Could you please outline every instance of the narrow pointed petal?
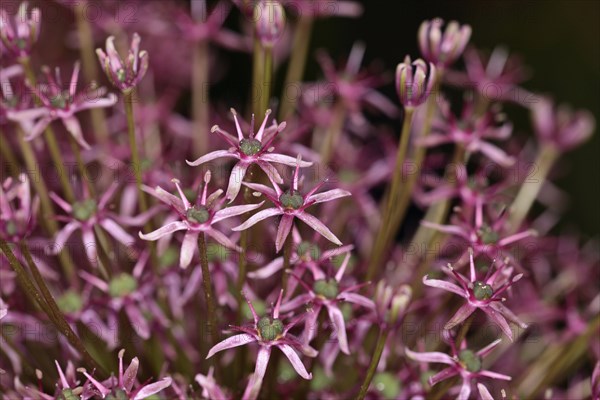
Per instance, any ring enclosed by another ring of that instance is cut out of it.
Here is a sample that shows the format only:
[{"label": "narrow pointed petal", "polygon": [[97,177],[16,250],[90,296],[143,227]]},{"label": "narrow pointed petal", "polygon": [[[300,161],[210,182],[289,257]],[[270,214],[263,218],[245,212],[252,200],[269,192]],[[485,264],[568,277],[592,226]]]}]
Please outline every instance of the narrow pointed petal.
[{"label": "narrow pointed petal", "polygon": [[247,220],[242,224],[231,229],[234,231],[241,231],[246,229],[267,218],[277,215],[283,214],[283,211],[277,208],[270,208],[261,211],[255,214]]},{"label": "narrow pointed petal", "polygon": [[[261,154],[260,159],[265,161],[270,162],[282,164],[293,167],[297,167],[296,166],[298,162],[296,158],[289,156],[281,154],[273,153],[266,153],[262,155]],[[299,161],[300,167],[304,168],[312,166],[312,162],[303,161]]]},{"label": "narrow pointed petal", "polygon": [[262,170],[266,174],[270,181],[273,181],[279,184],[283,184],[283,180],[277,169],[272,165],[267,162],[266,162],[259,160],[257,163]]},{"label": "narrow pointed petal", "polygon": [[93,266],[97,266],[98,259],[97,254],[97,245],[95,237],[92,228],[88,228],[84,226],[82,228],[82,236],[84,248],[89,261]]},{"label": "narrow pointed petal", "polygon": [[305,212],[300,212],[295,216],[303,221],[313,229],[327,239],[334,243],[338,245],[342,245],[342,243],[322,222],[312,215]]},{"label": "narrow pointed petal", "polygon": [[491,371],[485,370],[479,372],[479,375],[495,379],[510,381],[512,380],[512,377],[506,375]]},{"label": "narrow pointed petal", "polygon": [[467,318],[478,308],[468,303],[467,303],[460,307],[453,317],[448,321],[444,327],[444,329],[448,330],[463,322]]},{"label": "narrow pointed petal", "polygon": [[433,386],[442,381],[454,376],[458,374],[458,370],[454,368],[446,368],[441,371],[433,376],[429,378],[429,383],[432,387]]},{"label": "narrow pointed petal", "polygon": [[442,363],[450,365],[454,364],[453,358],[444,353],[438,352],[414,352],[407,348],[405,348],[405,352],[408,357],[414,360],[419,362],[432,363]]},{"label": "narrow pointed petal", "polygon": [[262,386],[262,384],[270,357],[271,351],[271,347],[261,347],[257,356],[255,370],[251,377],[245,390],[243,395],[242,400],[254,400],[257,398]]},{"label": "narrow pointed petal", "polygon": [[513,335],[512,331],[505,318],[498,312],[490,307],[485,307],[481,309],[489,316],[492,321],[496,323],[511,341],[513,341]]},{"label": "narrow pointed petal", "polygon": [[165,377],[160,381],[144,386],[135,396],[132,400],[141,400],[160,392],[170,386],[173,380],[169,377]]},{"label": "narrow pointed petal", "polygon": [[110,219],[103,219],[100,224],[106,231],[124,246],[128,246],[134,243],[135,239],[130,235],[114,221]]},{"label": "narrow pointed petal", "polygon": [[335,189],[324,192],[312,195],[307,199],[307,202],[314,202],[315,204],[329,201],[347,196],[351,196],[351,193],[345,190],[339,189]]},{"label": "narrow pointed petal", "polygon": [[126,391],[130,392],[134,386],[139,367],[139,359],[136,357],[132,359],[130,364],[127,368],[123,374],[123,386]]},{"label": "narrow pointed petal", "polygon": [[168,234],[181,230],[187,229],[187,225],[181,221],[176,221],[168,224],[154,231],[147,234],[139,233],[140,238],[144,240],[148,240],[152,241],[157,240],[162,237]]},{"label": "narrow pointed petal", "polygon": [[326,307],[331,321],[336,331],[339,345],[341,351],[346,354],[350,354],[346,333],[344,318],[340,310],[337,306],[334,305]]},{"label": "narrow pointed petal", "polygon": [[374,309],[375,307],[375,303],[370,299],[366,297],[356,293],[342,293],[339,297],[345,301],[365,307],[370,309]]},{"label": "narrow pointed petal", "polygon": [[478,383],[477,386],[479,394],[482,400],[494,400],[493,396],[492,396],[487,388],[487,387],[480,383]]},{"label": "narrow pointed petal", "polygon": [[210,349],[206,358],[206,359],[210,358],[215,354],[221,351],[237,347],[253,342],[257,340],[254,336],[247,334],[240,334],[228,338],[218,343]]},{"label": "narrow pointed petal", "polygon": [[64,226],[58,233],[55,238],[52,248],[50,250],[50,254],[57,254],[61,251],[64,246],[66,242],[75,230],[77,230],[81,226],[79,222],[73,221]]},{"label": "narrow pointed petal", "polygon": [[523,329],[525,329],[529,326],[525,323],[509,309],[505,305],[500,302],[490,302],[490,307],[495,310],[501,314],[507,319],[516,324]]},{"label": "narrow pointed petal", "polygon": [[205,231],[206,234],[214,239],[219,243],[228,248],[240,252],[241,250],[242,249],[233,242],[225,235],[219,231],[215,230],[217,229],[210,229]]},{"label": "narrow pointed petal", "polygon": [[278,200],[279,196],[275,190],[274,189],[262,184],[253,183],[247,182],[243,182],[243,185],[257,192],[259,192],[265,195],[270,199],[274,201]]},{"label": "narrow pointed petal", "polygon": [[428,286],[437,288],[452,292],[462,297],[466,296],[465,290],[455,284],[441,280],[433,279],[428,279],[427,275],[423,277],[423,284]]},{"label": "narrow pointed petal", "polygon": [[216,159],[225,157],[228,158],[239,158],[236,154],[231,152],[227,150],[217,150],[200,157],[194,161],[190,161],[186,160],[186,163],[191,166],[198,166],[200,165]]},{"label": "narrow pointed petal", "polygon": [[490,353],[501,341],[501,339],[497,339],[485,347],[479,350],[476,354],[481,357],[483,357]]},{"label": "narrow pointed petal", "polygon": [[469,379],[464,379],[458,396],[457,395],[457,400],[468,400],[471,393],[471,384]]},{"label": "narrow pointed petal", "polygon": [[248,277],[255,279],[265,279],[271,276],[275,273],[282,269],[284,264],[283,257],[278,257],[273,260],[263,267],[256,270],[248,273]]},{"label": "narrow pointed petal", "polygon": [[145,340],[149,339],[151,335],[150,332],[150,327],[146,318],[136,304],[130,303],[125,305],[124,309],[130,321],[133,328],[137,335],[141,338]]},{"label": "narrow pointed petal", "polygon": [[189,231],[184,235],[184,237],[181,248],[180,257],[180,268],[187,268],[190,264],[197,247],[199,232]]},{"label": "narrow pointed petal", "polygon": [[225,208],[216,212],[212,220],[213,224],[222,220],[243,214],[247,212],[252,211],[261,207],[264,203],[264,201],[256,204],[241,205],[239,206],[233,206]]},{"label": "narrow pointed petal", "polygon": [[79,144],[81,146],[86,150],[92,147],[84,140],[83,136],[80,123],[76,117],[70,116],[72,117],[67,117],[62,119],[63,123],[67,129]]},{"label": "narrow pointed petal", "polygon": [[241,161],[236,163],[232,170],[230,175],[229,182],[225,198],[231,203],[237,196],[241,188],[242,182],[248,169],[249,165]]},{"label": "narrow pointed petal", "polygon": [[292,215],[284,214],[282,217],[278,227],[275,244],[276,244],[276,251],[278,254],[281,250],[290,232],[293,225],[294,218]]},{"label": "narrow pointed petal", "polygon": [[308,380],[312,379],[312,374],[308,373],[304,365],[295,351],[292,347],[286,344],[281,344],[283,345],[278,345],[279,349],[284,353],[289,360],[293,367],[299,375],[303,378]]}]

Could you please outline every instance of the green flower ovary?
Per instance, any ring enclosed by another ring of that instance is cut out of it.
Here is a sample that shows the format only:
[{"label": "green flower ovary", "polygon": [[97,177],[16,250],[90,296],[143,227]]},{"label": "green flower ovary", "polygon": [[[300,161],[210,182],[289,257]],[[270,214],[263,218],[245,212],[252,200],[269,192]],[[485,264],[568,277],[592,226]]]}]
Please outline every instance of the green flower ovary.
[{"label": "green flower ovary", "polygon": [[71,290],[68,290],[61,296],[57,299],[57,304],[60,310],[66,314],[70,314],[75,313],[79,311],[83,308],[83,300],[79,294]]},{"label": "green flower ovary", "polygon": [[5,225],[5,230],[7,235],[12,236],[16,235],[18,230],[17,228],[17,224],[13,221],[12,220],[8,220]]},{"label": "green flower ovary", "polygon": [[289,209],[299,209],[304,204],[304,200],[302,196],[298,194],[293,194],[289,191],[285,191],[287,192],[282,193],[279,200],[284,208]]},{"label": "green flower ovary", "polygon": [[481,357],[469,349],[464,349],[459,354],[459,359],[464,368],[471,372],[480,372],[482,365],[482,361]]},{"label": "green flower ovary", "polygon": [[268,317],[262,317],[259,321],[257,325],[260,336],[263,340],[270,341],[278,339],[282,335],[284,328],[283,323],[278,319],[272,319]]},{"label": "green flower ovary", "polygon": [[53,107],[57,109],[65,109],[67,106],[71,101],[71,97],[69,92],[68,91],[64,91],[49,99],[52,107]]},{"label": "green flower ovary", "polygon": [[321,257],[321,252],[320,248],[316,245],[309,242],[303,241],[298,245],[297,249],[297,253],[300,258],[308,258],[312,260],[317,260]]},{"label": "green flower ovary", "polygon": [[194,206],[186,211],[186,216],[188,220],[192,222],[201,224],[206,222],[210,219],[210,214],[208,210],[205,206],[200,206],[198,207]]},{"label": "green flower ovary", "polygon": [[499,237],[498,233],[491,229],[491,227],[487,226],[483,226],[478,232],[481,239],[484,244],[495,244],[499,241]]},{"label": "green flower ovary", "polygon": [[72,207],[73,212],[73,216],[78,220],[82,221],[86,221],[90,219],[94,215],[97,210],[97,205],[95,200],[89,199],[79,202],[75,202]]},{"label": "green flower ovary", "polygon": [[109,284],[109,294],[113,297],[123,297],[132,293],[137,289],[137,283],[134,277],[126,273],[121,273],[112,279]]},{"label": "green flower ovary", "polygon": [[493,295],[493,289],[491,285],[485,283],[480,281],[475,281],[477,282],[474,282],[473,292],[474,296],[477,300],[486,300],[490,299]]},{"label": "green flower ovary", "polygon": [[108,400],[129,400],[130,398],[124,390],[120,389],[116,389],[114,393],[113,394],[109,394],[106,398]]},{"label": "green flower ovary", "polygon": [[74,394],[72,389],[68,388],[64,389],[63,389],[61,393],[58,395],[57,399],[60,400],[76,400],[80,398],[79,396]]},{"label": "green flower ovary", "polygon": [[239,143],[240,149],[245,155],[250,156],[256,155],[262,148],[262,144],[259,140],[255,139],[251,138],[253,139],[242,139]]},{"label": "green flower ovary", "polygon": [[318,295],[328,299],[334,299],[338,296],[339,290],[338,282],[334,279],[327,279],[329,280],[321,279],[323,280],[318,280],[314,282],[313,287],[313,291]]}]

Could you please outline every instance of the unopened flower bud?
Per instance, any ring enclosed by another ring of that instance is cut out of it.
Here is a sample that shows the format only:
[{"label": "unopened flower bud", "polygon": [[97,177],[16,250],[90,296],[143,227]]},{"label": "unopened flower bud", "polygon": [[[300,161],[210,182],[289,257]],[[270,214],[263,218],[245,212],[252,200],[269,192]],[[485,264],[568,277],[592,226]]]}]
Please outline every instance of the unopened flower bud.
[{"label": "unopened flower bud", "polygon": [[392,299],[391,304],[391,308],[389,316],[390,322],[392,324],[396,323],[399,319],[404,313],[411,299],[412,295],[412,289],[407,285],[402,285],[395,294]]},{"label": "unopened flower bud", "polygon": [[409,56],[406,56],[404,62],[399,64],[396,70],[396,89],[401,102],[406,108],[415,107],[425,102],[432,91],[436,77],[436,71],[435,66],[431,63],[427,63],[420,58],[412,62]]},{"label": "unopened flower bud", "polygon": [[8,52],[18,58],[25,58],[29,57],[33,46],[38,39],[40,31],[41,13],[38,8],[33,8],[28,16],[28,3],[24,2],[20,4],[17,14],[13,17],[13,23],[9,20],[9,16],[4,9],[0,10],[0,40]]},{"label": "unopened flower bud", "polygon": [[432,20],[423,22],[420,27],[418,35],[418,41],[422,56],[425,60],[434,64],[439,68],[443,68],[447,67],[456,61],[462,54],[471,36],[471,27],[468,25],[459,25],[457,21],[452,21],[447,24],[444,33],[441,29],[444,23],[443,19],[437,18]]},{"label": "unopened flower bud", "polygon": [[256,26],[256,33],[263,46],[268,47],[273,47],[284,31],[286,20],[285,12],[283,6],[278,1],[270,0],[264,0],[257,3],[254,9],[254,18]]},{"label": "unopened flower bud", "polygon": [[129,92],[138,85],[146,73],[149,65],[148,56],[147,52],[139,49],[141,40],[140,36],[136,33],[134,33],[128,54],[126,58],[122,59],[116,50],[114,43],[115,38],[111,35],[106,41],[106,53],[100,48],[96,50],[99,59],[105,73],[113,85],[125,93]]}]

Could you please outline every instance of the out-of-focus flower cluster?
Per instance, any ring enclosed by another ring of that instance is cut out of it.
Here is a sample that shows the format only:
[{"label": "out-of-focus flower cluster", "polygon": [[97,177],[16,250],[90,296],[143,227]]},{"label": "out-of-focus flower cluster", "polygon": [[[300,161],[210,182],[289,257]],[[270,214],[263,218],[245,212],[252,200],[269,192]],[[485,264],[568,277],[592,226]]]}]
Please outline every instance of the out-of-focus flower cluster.
[{"label": "out-of-focus flower cluster", "polygon": [[[513,398],[600,398],[600,309],[598,244],[556,227],[567,196],[550,181],[562,154],[586,142],[596,127],[591,112],[555,105],[551,98],[530,94],[527,101],[488,97],[479,89],[491,81],[506,94],[521,86],[527,77],[518,59],[498,47],[487,57],[472,45],[470,25],[436,19],[423,22],[416,36],[422,59],[399,53],[394,83],[386,70],[361,66],[366,45],[358,42],[341,68],[322,50],[312,53],[308,45],[314,19],[361,16],[362,6],[352,1],[219,1],[213,9],[201,0],[190,3],[147,1],[94,1],[98,18],[87,18],[91,3],[56,0],[35,9],[24,2],[14,9],[0,7],[2,180],[0,186],[0,399],[207,399],[308,398],[336,399]],[[215,86],[228,84],[230,64],[242,62],[252,71],[252,81],[236,89],[235,105],[211,92]],[[530,112],[532,123],[517,130],[501,106],[512,101]],[[54,67],[38,57],[40,47],[77,46],[79,56],[66,52]],[[73,34],[61,35],[43,15],[48,7],[72,22]],[[304,65],[316,61],[322,66],[322,80],[305,82]],[[397,99],[387,98],[378,88],[395,83]],[[444,94],[449,87],[464,91],[458,101]],[[284,94],[279,96],[279,77],[285,78]],[[300,91],[290,99],[288,88]]]}]

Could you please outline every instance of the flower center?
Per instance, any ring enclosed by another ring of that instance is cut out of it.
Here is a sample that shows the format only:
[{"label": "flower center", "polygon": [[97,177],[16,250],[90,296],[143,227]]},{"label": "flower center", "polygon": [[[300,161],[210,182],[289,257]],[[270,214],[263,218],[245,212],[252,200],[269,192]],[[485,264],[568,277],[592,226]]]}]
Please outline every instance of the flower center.
[{"label": "flower center", "polygon": [[247,139],[243,138],[239,143],[240,148],[243,153],[248,156],[252,156],[258,153],[262,148],[262,144],[259,140],[255,139]]},{"label": "flower center", "polygon": [[79,396],[75,395],[72,390],[73,389],[67,388],[66,388],[62,390],[58,397],[58,400],[75,400],[79,399]]},{"label": "flower center", "polygon": [[52,107],[59,109],[64,109],[67,107],[67,103],[70,102],[71,98],[70,93],[65,91],[58,94],[50,99],[50,104],[51,102]]},{"label": "flower center", "polygon": [[122,273],[112,279],[109,284],[109,293],[113,298],[123,297],[132,293],[137,289],[137,284],[136,279],[132,276],[126,273]]},{"label": "flower center", "polygon": [[280,319],[273,319],[265,316],[260,319],[257,325],[260,336],[263,340],[270,341],[275,340],[281,336],[284,330],[284,326]]},{"label": "flower center", "polygon": [[5,227],[6,232],[8,236],[13,236],[17,234],[17,226],[15,222],[11,220],[10,220],[6,222]]},{"label": "flower center", "polygon": [[187,219],[192,222],[201,224],[206,222],[210,219],[210,214],[208,210],[205,206],[200,206],[197,208],[194,206],[187,210],[186,215]]},{"label": "flower center", "polygon": [[295,210],[301,208],[304,203],[303,197],[298,194],[293,194],[292,195],[290,191],[286,191],[280,196],[279,200],[284,208],[289,209],[293,209]]},{"label": "flower center", "polygon": [[115,394],[110,394],[105,398],[108,400],[129,400],[130,398],[124,390],[120,389],[116,389],[114,393]]},{"label": "flower center", "polygon": [[298,256],[305,261],[313,260],[317,260],[320,258],[321,252],[318,246],[309,242],[303,241],[298,245],[297,252]]},{"label": "flower center", "polygon": [[75,313],[79,311],[83,308],[83,300],[79,294],[71,290],[68,290],[61,296],[57,299],[57,304],[60,310],[66,314],[70,314]]},{"label": "flower center", "polygon": [[97,205],[95,201],[90,199],[79,202],[75,202],[72,207],[73,212],[73,216],[78,220],[82,221],[86,221],[90,219],[94,215],[97,210]]},{"label": "flower center", "polygon": [[314,282],[313,287],[313,291],[318,295],[328,299],[335,299],[339,293],[339,289],[338,282],[334,279],[321,279],[323,280],[318,280]]},{"label": "flower center", "polygon": [[480,281],[475,281],[474,284],[473,293],[476,299],[479,300],[487,300],[491,298],[493,294],[493,289],[491,285],[485,283]]},{"label": "flower center", "polygon": [[478,233],[481,239],[484,244],[495,244],[499,241],[499,237],[498,233],[491,229],[492,228],[486,225],[481,228]]},{"label": "flower center", "polygon": [[124,82],[126,78],[126,73],[124,69],[122,68],[117,71],[117,78],[120,82]]},{"label": "flower center", "polygon": [[482,366],[482,361],[481,357],[469,349],[464,349],[459,354],[459,359],[464,368],[471,372],[475,373],[480,371]]}]

